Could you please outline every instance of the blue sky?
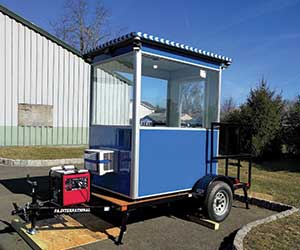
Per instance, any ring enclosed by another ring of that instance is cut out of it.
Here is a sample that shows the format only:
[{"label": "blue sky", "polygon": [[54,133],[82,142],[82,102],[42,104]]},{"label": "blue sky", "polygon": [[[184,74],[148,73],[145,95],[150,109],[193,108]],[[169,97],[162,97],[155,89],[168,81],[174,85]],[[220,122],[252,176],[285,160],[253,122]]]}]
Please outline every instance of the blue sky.
[{"label": "blue sky", "polygon": [[[125,26],[126,31],[142,31],[187,44],[203,49],[233,57],[233,65],[223,72],[222,99],[233,97],[237,103],[243,102],[247,96],[251,87],[255,87],[262,76],[266,79],[272,88],[282,93],[285,98],[292,99],[300,93],[300,67],[299,63],[300,53],[300,0],[254,0],[250,1],[230,0],[201,1],[197,0],[192,1],[130,0],[103,0],[104,4],[111,10],[111,28],[115,30]],[[49,20],[55,20],[62,12],[63,0],[0,0],[0,3],[19,14],[30,21],[50,32]]]}]

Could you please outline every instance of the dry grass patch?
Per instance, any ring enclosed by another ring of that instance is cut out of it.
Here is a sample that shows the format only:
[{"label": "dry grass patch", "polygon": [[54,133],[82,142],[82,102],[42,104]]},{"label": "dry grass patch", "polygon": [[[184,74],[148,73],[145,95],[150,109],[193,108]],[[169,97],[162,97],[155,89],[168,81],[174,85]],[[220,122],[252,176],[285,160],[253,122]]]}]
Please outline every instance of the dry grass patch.
[{"label": "dry grass patch", "polygon": [[[252,173],[252,185],[249,194],[254,197],[280,202],[300,207],[300,160],[280,160],[282,161],[271,162],[267,162],[260,164],[253,164]],[[246,237],[244,241],[244,248],[248,250],[286,250],[300,250],[300,214],[299,212],[289,216],[254,228]],[[247,164],[243,161],[241,171],[241,181],[247,181]],[[229,175],[236,176],[236,167],[232,166],[229,171]],[[220,174],[224,173],[224,166],[221,164],[219,171]]]},{"label": "dry grass patch", "polygon": [[[296,206],[300,206],[300,164],[299,160],[292,161],[291,159],[286,161],[280,161],[273,164],[278,168],[274,168],[268,167],[273,163],[253,164],[252,173],[252,185],[249,193],[254,195],[252,196],[259,198],[263,198]],[[241,180],[246,182],[247,170],[247,164],[243,162],[241,170]],[[229,170],[229,175],[236,175],[236,166],[231,166]],[[220,164],[219,169],[219,173],[222,174],[224,173],[224,168],[222,164]]]},{"label": "dry grass patch", "polygon": [[62,159],[73,158],[83,158],[84,150],[87,146],[72,146],[68,147],[64,146],[65,147],[58,146],[54,147],[36,146],[27,146],[25,147],[0,147],[0,157],[12,159],[36,160]]},{"label": "dry grass patch", "polygon": [[285,250],[300,249],[300,211],[287,217],[268,223],[262,225],[257,227],[250,231],[244,240],[244,250],[267,250],[276,249]]},{"label": "dry grass patch", "polygon": [[[250,190],[248,193],[249,196],[254,198],[267,200],[272,201],[274,200],[273,196],[268,194],[262,193],[254,192]],[[244,195],[243,190],[239,189],[240,190],[237,190],[234,192],[240,195],[243,195],[243,193]]]}]

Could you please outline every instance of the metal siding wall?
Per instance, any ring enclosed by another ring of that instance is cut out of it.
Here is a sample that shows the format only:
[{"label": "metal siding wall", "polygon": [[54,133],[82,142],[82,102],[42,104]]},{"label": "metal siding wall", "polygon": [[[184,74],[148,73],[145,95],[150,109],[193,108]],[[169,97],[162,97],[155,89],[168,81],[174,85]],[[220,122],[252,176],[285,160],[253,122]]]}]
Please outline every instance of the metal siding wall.
[{"label": "metal siding wall", "polygon": [[[47,88],[48,90],[47,103],[53,103],[54,89],[53,78],[54,80],[54,44],[49,41],[47,41],[48,45],[48,56],[47,54],[48,62],[48,69],[50,70],[47,70]],[[49,129],[47,129],[46,141],[46,145],[51,144],[53,144],[53,130]],[[52,89],[51,87],[52,85]]]},{"label": "metal siding wall", "polygon": [[[83,117],[84,126],[89,126],[89,114],[90,106],[89,108],[90,100],[89,96],[90,90],[90,67],[92,67],[88,64],[84,63],[84,73],[85,79],[87,79],[88,84],[84,84],[84,97],[83,95],[84,100],[83,105],[84,103],[84,113],[85,115]],[[88,139],[88,130],[86,129],[82,131],[84,135],[84,141],[87,141]]]},{"label": "metal siding wall", "polygon": [[94,75],[94,79],[98,79],[96,80],[94,85],[93,124],[108,125],[129,125],[129,121],[130,95],[130,90],[131,86],[123,81],[99,68],[95,67]]},{"label": "metal siding wall", "polygon": [[11,117],[12,111],[11,98],[12,92],[11,94],[12,78],[12,46],[10,46],[12,43],[12,20],[8,18],[6,18],[5,25],[6,23],[5,36],[6,40],[5,43],[6,47],[5,60],[6,67],[5,82],[6,86],[5,87],[5,98],[4,96],[6,109],[5,112],[5,124],[6,128],[5,133],[5,139],[7,143],[11,144],[11,127],[12,121]]},{"label": "metal siding wall", "polygon": [[[11,115],[11,123],[13,124],[17,124],[18,120],[17,119],[17,106],[13,104],[16,103],[18,99],[18,93],[19,73],[15,74],[16,71],[19,72],[19,62],[18,57],[19,53],[18,48],[19,50],[19,26],[18,26],[16,21],[12,19],[12,52],[12,59],[11,68],[12,72],[11,99],[11,108],[12,106],[10,117]],[[11,128],[11,144],[16,145],[18,141],[18,128],[13,126]]]},{"label": "metal siding wall", "polygon": [[[0,15],[0,50],[1,54],[0,59],[0,127],[4,127],[4,123],[5,119],[4,115],[5,113],[5,102],[4,98],[5,94],[4,92],[5,88],[5,42],[5,17],[2,15]],[[4,134],[4,129],[0,129],[0,145],[3,145],[5,140],[4,138],[5,132]]]},{"label": "metal siding wall", "polygon": [[[79,105],[78,106],[78,114],[77,127],[81,127],[83,122],[83,116],[84,116],[82,107],[83,105],[83,98],[79,98],[78,101]],[[81,94],[83,93],[82,88],[83,90],[83,78],[84,80],[83,71],[83,66],[81,62],[79,61],[78,60],[79,66],[79,72],[78,70],[79,76],[78,75],[79,81],[78,89],[80,95]],[[79,129],[78,131],[78,140],[81,141],[83,140],[81,131]]]},{"label": "metal siding wall", "polygon": [[[83,59],[11,18],[0,12],[0,123],[0,146],[27,145],[88,144],[89,113],[89,103],[90,65],[85,63]],[[18,126],[18,103],[53,105],[53,127],[40,127]]]}]

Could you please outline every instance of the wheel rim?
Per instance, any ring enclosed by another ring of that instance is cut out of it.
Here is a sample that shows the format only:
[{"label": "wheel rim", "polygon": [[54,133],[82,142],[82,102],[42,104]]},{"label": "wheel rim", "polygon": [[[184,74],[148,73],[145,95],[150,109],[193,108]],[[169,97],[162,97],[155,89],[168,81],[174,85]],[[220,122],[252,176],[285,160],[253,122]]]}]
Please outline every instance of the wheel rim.
[{"label": "wheel rim", "polygon": [[216,215],[221,216],[225,214],[228,208],[228,196],[226,192],[222,190],[221,190],[217,192],[214,198],[213,206],[214,212]]}]

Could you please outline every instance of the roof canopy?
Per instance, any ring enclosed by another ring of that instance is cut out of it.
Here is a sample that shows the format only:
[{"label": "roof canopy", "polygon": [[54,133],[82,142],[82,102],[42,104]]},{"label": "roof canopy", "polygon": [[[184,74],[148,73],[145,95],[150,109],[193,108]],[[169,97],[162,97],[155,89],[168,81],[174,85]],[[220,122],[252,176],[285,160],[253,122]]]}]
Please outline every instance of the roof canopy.
[{"label": "roof canopy", "polygon": [[221,55],[196,48],[187,45],[172,41],[152,35],[140,32],[131,32],[131,33],[124,35],[103,44],[87,52],[85,55],[87,58],[96,56],[110,49],[119,48],[125,46],[138,40],[143,44],[146,44],[176,52],[182,54],[191,55],[199,58],[217,62],[225,66],[229,66],[233,60],[231,58]]}]

